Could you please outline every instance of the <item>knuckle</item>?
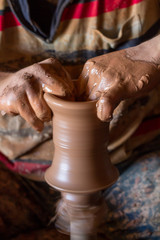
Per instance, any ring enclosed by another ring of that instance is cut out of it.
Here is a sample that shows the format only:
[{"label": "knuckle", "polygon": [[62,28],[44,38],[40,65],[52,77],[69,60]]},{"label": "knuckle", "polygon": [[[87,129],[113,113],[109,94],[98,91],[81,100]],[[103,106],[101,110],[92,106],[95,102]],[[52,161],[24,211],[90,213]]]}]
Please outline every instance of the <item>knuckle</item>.
[{"label": "knuckle", "polygon": [[88,60],[87,60],[86,64],[91,65],[97,64],[96,63],[94,59],[90,59]]},{"label": "knuckle", "polygon": [[57,62],[59,61],[54,57],[50,57],[49,59],[48,57],[48,61],[52,63]]},{"label": "knuckle", "polygon": [[26,81],[30,81],[32,79],[33,75],[33,74],[30,73],[25,71],[24,73],[23,71],[21,78]]},{"label": "knuckle", "polygon": [[96,69],[96,64],[93,60],[89,60],[85,63],[84,70],[84,71],[88,73],[92,71],[90,70],[94,69],[92,68]]},{"label": "knuckle", "polygon": [[35,63],[31,66],[29,66],[33,68],[33,71],[38,71],[41,67],[40,63]]},{"label": "knuckle", "polygon": [[55,63],[55,61],[59,62],[58,61],[56,58],[52,57],[51,57],[49,58],[48,58],[44,60],[37,63],[32,64],[35,65],[39,65],[40,67],[42,63],[43,64],[46,63],[44,64],[49,63]]},{"label": "knuckle", "polygon": [[87,60],[86,64],[85,62],[85,67],[87,67],[88,65],[88,67],[92,64],[91,60]]},{"label": "knuckle", "polygon": [[59,62],[58,61],[56,58],[52,57],[48,58],[43,61],[39,63],[41,64],[42,63],[54,64]]}]

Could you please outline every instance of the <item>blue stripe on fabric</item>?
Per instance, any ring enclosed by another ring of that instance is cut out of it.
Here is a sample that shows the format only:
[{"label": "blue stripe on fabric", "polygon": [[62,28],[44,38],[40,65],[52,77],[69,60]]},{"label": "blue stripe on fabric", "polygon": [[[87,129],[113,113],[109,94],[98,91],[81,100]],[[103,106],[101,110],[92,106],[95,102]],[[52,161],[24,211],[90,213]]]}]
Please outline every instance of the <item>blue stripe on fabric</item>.
[{"label": "blue stripe on fabric", "polygon": [[8,12],[11,12],[11,9],[8,7],[7,7],[2,10],[0,10],[0,16],[3,15]]},{"label": "blue stripe on fabric", "polygon": [[104,54],[124,49],[135,46],[139,44],[152,38],[157,35],[159,30],[160,30],[160,18],[145,34],[137,38],[130,40],[119,45],[115,48],[105,49],[95,50],[97,51],[83,50],[75,51],[71,53],[63,53],[57,52],[53,50],[47,50],[47,54],[48,52],[50,56],[53,56],[59,59],[63,64],[67,63],[72,64],[83,63],[87,61],[88,59]]}]

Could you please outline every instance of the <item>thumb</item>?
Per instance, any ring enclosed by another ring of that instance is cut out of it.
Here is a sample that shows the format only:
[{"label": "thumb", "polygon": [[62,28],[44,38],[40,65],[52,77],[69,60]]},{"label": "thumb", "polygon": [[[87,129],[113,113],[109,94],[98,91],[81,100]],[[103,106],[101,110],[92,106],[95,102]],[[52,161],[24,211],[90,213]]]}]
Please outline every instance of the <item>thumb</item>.
[{"label": "thumb", "polygon": [[102,95],[101,95],[100,99],[98,101],[96,107],[97,105],[97,114],[98,118],[102,121],[106,121],[107,122],[111,120],[112,118],[113,112],[116,107],[119,103],[120,102],[119,99],[115,99],[114,97],[114,99],[107,95],[107,93],[106,93]]},{"label": "thumb", "polygon": [[57,96],[60,97],[70,100],[74,100],[75,90],[74,91],[74,86],[66,86],[66,84],[61,84],[61,82],[56,82],[52,85],[50,85],[43,83],[42,84],[42,88],[45,93],[49,93]]}]

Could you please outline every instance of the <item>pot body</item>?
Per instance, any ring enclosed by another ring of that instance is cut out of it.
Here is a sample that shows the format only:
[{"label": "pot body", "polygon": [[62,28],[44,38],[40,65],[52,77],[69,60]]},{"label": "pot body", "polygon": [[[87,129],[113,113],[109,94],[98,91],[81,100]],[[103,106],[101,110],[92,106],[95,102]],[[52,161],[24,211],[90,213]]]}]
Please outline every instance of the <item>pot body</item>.
[{"label": "pot body", "polygon": [[45,93],[45,100],[53,112],[53,131],[54,153],[53,161],[51,167],[48,168],[45,174],[45,179],[49,185],[61,191],[76,193],[88,193],[97,191],[106,188],[115,182],[118,177],[118,171],[111,163],[107,152],[108,134],[108,130],[109,128],[108,123],[101,122],[97,117],[96,108],[96,101],[78,102],[74,102],[63,100]]}]

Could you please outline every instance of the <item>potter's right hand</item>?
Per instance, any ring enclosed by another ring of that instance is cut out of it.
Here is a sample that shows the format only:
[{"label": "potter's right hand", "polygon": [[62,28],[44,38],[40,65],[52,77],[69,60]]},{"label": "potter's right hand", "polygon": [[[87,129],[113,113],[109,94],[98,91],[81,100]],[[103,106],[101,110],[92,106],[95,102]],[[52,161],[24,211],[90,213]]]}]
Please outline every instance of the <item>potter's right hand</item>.
[{"label": "potter's right hand", "polygon": [[113,52],[96,57],[88,60],[85,64],[82,72],[79,78],[78,84],[78,91],[80,98],[91,100],[97,99],[97,114],[99,118],[103,121],[110,121],[114,110],[122,100],[130,99],[132,98],[134,99],[145,96],[147,94],[160,83],[160,34],[158,36],[137,46]]},{"label": "potter's right hand", "polygon": [[63,67],[57,60],[53,58],[48,59],[43,61],[32,65],[21,70],[15,73],[2,74],[0,84],[0,109],[7,113],[15,115],[19,114],[35,129],[39,131],[43,130],[43,122],[51,120],[51,112],[43,97],[43,92],[50,93],[59,96],[68,98],[72,98],[74,90],[73,84],[69,75]]}]

